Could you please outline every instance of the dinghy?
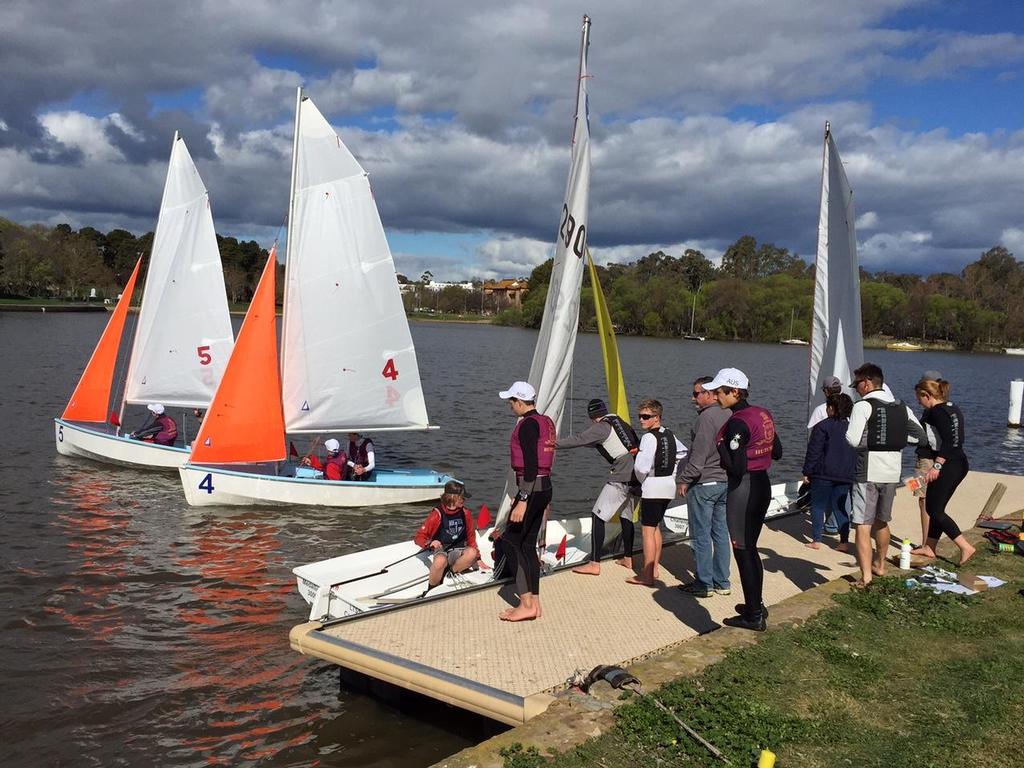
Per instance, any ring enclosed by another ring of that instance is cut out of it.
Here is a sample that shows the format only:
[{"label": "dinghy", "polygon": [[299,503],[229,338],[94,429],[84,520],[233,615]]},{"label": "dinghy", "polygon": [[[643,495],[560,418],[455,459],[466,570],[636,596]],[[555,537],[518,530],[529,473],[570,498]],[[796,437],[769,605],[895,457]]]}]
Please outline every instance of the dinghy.
[{"label": "dinghy", "polygon": [[423,502],[437,499],[450,476],[430,469],[375,469],[369,481],[324,480],[311,470],[286,463],[285,433],[320,435],[430,429],[415,352],[398,287],[393,261],[366,173],[316,107],[299,88],[297,96],[280,363],[279,371],[274,313],[275,255],[268,262],[239,337],[238,345],[180,475],[187,500],[192,505],[270,505],[293,504],[339,507],[355,507]]},{"label": "dinghy", "polygon": [[[142,468],[178,468],[189,454],[183,438],[180,445],[167,446],[131,439],[119,429],[126,404],[162,403],[169,411],[207,408],[233,349],[233,336],[221,263],[207,191],[182,138],[175,133],[166,181],[124,386],[124,395],[118,411],[109,411],[119,347],[141,262],[137,264],[62,416],[55,420],[55,440],[59,454]],[[178,418],[179,430],[188,419]]]}]

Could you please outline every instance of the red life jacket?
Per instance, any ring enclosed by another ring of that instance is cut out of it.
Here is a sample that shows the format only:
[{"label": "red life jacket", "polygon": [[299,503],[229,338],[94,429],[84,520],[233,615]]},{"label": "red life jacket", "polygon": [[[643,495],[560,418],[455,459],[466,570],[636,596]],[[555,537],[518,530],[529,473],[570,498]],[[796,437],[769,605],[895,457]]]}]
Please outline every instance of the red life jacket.
[{"label": "red life jacket", "polygon": [[[775,427],[772,414],[765,409],[757,406],[749,406],[733,412],[730,420],[737,419],[743,422],[747,427],[751,437],[746,445],[747,471],[764,471],[770,468],[772,461],[772,452],[775,435]],[[717,442],[721,442],[724,437],[728,428],[729,420],[718,433]]]},{"label": "red life jacket", "polygon": [[177,438],[178,432],[176,424],[172,418],[165,414],[162,414],[156,417],[155,421],[160,424],[162,430],[153,437],[153,441],[158,444],[168,446],[173,445]]},{"label": "red life jacket", "polygon": [[[328,456],[323,465],[323,470],[325,478],[335,480],[346,480],[348,473],[347,457],[344,452],[340,452],[335,456]],[[331,477],[334,473],[329,470],[333,467],[336,470],[338,477]]]},{"label": "red life jacket", "polygon": [[348,457],[357,465],[365,466],[368,462],[368,446],[372,447],[372,440],[368,438],[364,438],[359,444],[351,440],[348,445]]},{"label": "red life jacket", "polygon": [[539,428],[539,436],[537,448],[538,468],[538,475],[550,475],[554,456],[554,447],[553,443],[556,437],[556,429],[551,417],[535,412],[520,419],[512,433],[510,443],[511,465],[516,475],[522,475],[525,469],[525,464],[522,446],[519,440],[519,433],[522,426],[528,419],[535,421]]}]

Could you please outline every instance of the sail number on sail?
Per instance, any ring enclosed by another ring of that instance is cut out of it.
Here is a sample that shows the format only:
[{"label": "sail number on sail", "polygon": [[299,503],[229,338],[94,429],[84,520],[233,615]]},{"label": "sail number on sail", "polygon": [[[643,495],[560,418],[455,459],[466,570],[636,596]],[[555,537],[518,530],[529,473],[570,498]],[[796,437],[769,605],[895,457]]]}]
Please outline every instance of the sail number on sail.
[{"label": "sail number on sail", "polygon": [[[563,217],[559,232],[563,243],[567,249],[572,243],[572,251],[577,257],[582,259],[585,251],[586,243],[586,227],[583,223],[577,227],[575,219],[569,212],[567,204],[563,204]],[[575,230],[575,240],[572,239]]]}]

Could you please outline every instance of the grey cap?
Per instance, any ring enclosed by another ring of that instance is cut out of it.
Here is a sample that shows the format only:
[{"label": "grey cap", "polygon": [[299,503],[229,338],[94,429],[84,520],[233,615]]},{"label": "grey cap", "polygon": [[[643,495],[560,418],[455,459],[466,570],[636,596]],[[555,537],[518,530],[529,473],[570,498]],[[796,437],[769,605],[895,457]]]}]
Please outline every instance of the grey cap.
[{"label": "grey cap", "polygon": [[823,381],[822,386],[823,390],[828,390],[833,389],[842,388],[842,382],[838,377],[834,376],[827,376]]},{"label": "grey cap", "polygon": [[923,373],[921,377],[921,381],[936,381],[943,380],[943,376],[939,371],[933,370],[928,370]]}]

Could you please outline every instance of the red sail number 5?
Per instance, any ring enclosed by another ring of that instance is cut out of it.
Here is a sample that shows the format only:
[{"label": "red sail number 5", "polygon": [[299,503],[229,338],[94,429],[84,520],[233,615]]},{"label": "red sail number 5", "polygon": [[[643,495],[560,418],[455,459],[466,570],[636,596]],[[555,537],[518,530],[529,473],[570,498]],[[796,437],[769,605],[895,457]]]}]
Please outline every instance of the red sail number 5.
[{"label": "red sail number 5", "polygon": [[197,347],[197,353],[199,357],[200,364],[204,366],[209,365],[213,359],[208,351],[212,348],[208,345],[207,345]]},{"label": "red sail number 5", "polygon": [[395,366],[393,358],[390,358],[387,362],[382,371],[382,376],[393,381],[397,379],[399,374]]}]

